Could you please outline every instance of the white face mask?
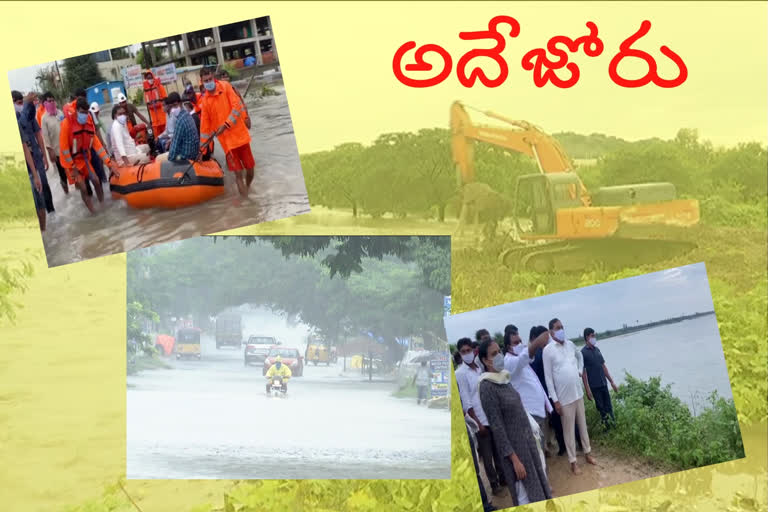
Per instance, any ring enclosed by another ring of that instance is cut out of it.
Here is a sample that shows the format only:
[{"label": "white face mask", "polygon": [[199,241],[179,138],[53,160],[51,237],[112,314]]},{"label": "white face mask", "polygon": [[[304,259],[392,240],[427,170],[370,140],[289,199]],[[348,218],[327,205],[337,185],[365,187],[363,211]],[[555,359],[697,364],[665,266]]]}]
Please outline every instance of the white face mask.
[{"label": "white face mask", "polygon": [[121,124],[125,125],[127,121],[127,116],[125,115],[118,115],[117,117],[117,121]]},{"label": "white face mask", "polygon": [[468,352],[470,353],[464,354],[462,356],[462,360],[468,365],[473,363],[475,359],[475,356],[473,352]]},{"label": "white face mask", "polygon": [[519,355],[523,353],[527,347],[527,345],[521,342],[521,343],[517,345],[512,347],[512,350],[514,354]]},{"label": "white face mask", "polygon": [[181,108],[179,107],[175,107],[170,110],[171,115],[175,116],[178,115],[181,110]]},{"label": "white face mask", "polygon": [[598,338],[595,337],[591,338],[590,343],[592,346],[597,347],[598,345],[597,339]]},{"label": "white face mask", "polygon": [[565,334],[564,329],[560,329],[556,331],[555,330],[554,337],[559,341],[564,342],[566,338],[565,339]]},{"label": "white face mask", "polygon": [[14,104],[15,111],[18,113],[21,113],[24,107],[24,105],[23,104],[19,105],[20,104]]},{"label": "white face mask", "polygon": [[498,372],[504,369],[504,358],[503,354],[500,352],[494,356],[492,362],[494,370]]}]

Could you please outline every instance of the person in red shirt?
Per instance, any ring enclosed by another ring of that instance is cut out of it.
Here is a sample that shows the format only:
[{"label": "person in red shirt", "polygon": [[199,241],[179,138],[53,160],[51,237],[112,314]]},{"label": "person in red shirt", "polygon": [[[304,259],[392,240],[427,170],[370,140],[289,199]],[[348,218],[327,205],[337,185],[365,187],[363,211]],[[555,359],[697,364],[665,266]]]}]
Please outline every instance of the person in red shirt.
[{"label": "person in red shirt", "polygon": [[217,137],[226,155],[228,170],[235,173],[238,190],[241,196],[246,197],[254,176],[255,161],[250,147],[251,137],[244,121],[246,115],[245,108],[239,96],[229,83],[215,79],[213,69],[205,67],[201,71],[200,76],[206,91],[201,100],[201,116],[200,137],[201,149],[205,150],[210,140]]}]

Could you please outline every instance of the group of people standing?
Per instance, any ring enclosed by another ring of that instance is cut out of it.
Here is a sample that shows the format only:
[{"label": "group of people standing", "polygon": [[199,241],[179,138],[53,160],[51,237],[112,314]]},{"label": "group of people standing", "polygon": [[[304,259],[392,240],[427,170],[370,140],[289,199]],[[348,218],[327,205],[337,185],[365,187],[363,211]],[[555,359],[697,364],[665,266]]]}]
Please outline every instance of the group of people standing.
[{"label": "group of people standing", "polygon": [[35,205],[41,230],[45,232],[47,215],[55,212],[53,197],[47,175],[48,170],[57,169],[62,189],[68,195],[72,186],[78,190],[85,205],[92,214],[96,212],[92,199],[95,190],[99,203],[103,202],[103,186],[109,182],[105,167],[115,174],[120,167],[132,166],[167,160],[180,162],[210,159],[214,149],[214,138],[218,139],[226,155],[228,169],[235,174],[239,193],[246,197],[254,176],[255,163],[250,146],[251,119],[242,97],[230,83],[226,71],[216,73],[213,68],[203,68],[200,73],[199,92],[188,82],[182,95],[176,92],[168,94],[161,82],[150,70],[145,70],[143,86],[149,119],[123,94],[118,95],[111,111],[112,123],[107,129],[100,118],[99,102],[88,104],[86,90],[75,90],[69,101],[60,108],[53,93],[45,92],[40,98],[35,92],[25,95],[18,91],[11,91]]},{"label": "group of people standing", "polygon": [[[519,505],[553,498],[547,474],[546,459],[553,456],[555,438],[559,456],[567,455],[573,474],[580,474],[576,449],[580,445],[587,463],[597,464],[591,452],[583,397],[594,400],[607,428],[611,428],[614,418],[607,383],[617,390],[597,344],[595,331],[589,327],[583,331],[585,346],[580,350],[567,338],[561,321],[554,317],[547,326],[535,326],[530,329],[528,343],[523,342],[515,325],[506,325],[501,343],[496,342],[485,328],[477,331],[474,341],[469,338],[461,338],[456,345],[456,379],[469,432],[473,455],[481,460],[494,495],[499,494],[505,486],[509,488],[514,504]],[[484,485],[479,482],[486,510],[493,510],[485,496]]]}]

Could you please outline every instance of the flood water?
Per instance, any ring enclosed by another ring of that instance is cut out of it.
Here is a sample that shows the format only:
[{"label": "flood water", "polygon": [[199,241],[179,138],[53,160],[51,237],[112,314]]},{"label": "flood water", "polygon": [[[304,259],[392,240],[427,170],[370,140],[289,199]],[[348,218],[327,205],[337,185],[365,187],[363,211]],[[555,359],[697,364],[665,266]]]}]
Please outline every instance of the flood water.
[{"label": "flood water", "polygon": [[[287,98],[282,84],[269,85],[280,95],[253,99],[249,93],[247,103],[252,123],[251,132],[251,147],[256,164],[255,175],[248,198],[242,199],[237,192],[233,174],[226,170],[226,162],[220,144],[216,141],[214,156],[224,169],[226,191],[224,195],[199,205],[177,210],[133,210],[122,201],[113,201],[106,184],[104,202],[100,206],[94,193],[93,199],[98,211],[92,216],[83,203],[79,192],[71,187],[69,195],[64,193],[55,170],[51,168],[48,173],[56,212],[48,217],[43,239],[49,266],[56,266],[171,241],[224,231],[235,228],[279,219],[309,212],[310,208],[292,125]],[[102,121],[108,128],[111,124],[111,106],[106,105],[101,114]]]},{"label": "flood water", "polygon": [[672,392],[692,409],[700,411],[710,393],[715,390],[723,398],[733,397],[715,314],[677,323],[654,328],[619,337],[598,340],[599,347],[606,361],[606,365],[617,384],[624,381],[625,370],[635,377],[643,379],[660,376],[662,385],[670,384]]},{"label": "flood water", "polygon": [[[203,336],[201,361],[169,361],[174,369],[147,371],[128,377],[127,406],[127,477],[133,479],[450,479],[450,411],[416,406],[415,399],[392,398],[393,383],[366,382],[363,376],[342,373],[342,359],[335,365],[306,366],[303,376],[290,379],[287,398],[266,397],[261,365],[244,366],[242,349],[223,348],[217,351],[212,337]],[[279,335],[286,347],[305,348]],[[262,327],[257,334],[268,334]]]}]

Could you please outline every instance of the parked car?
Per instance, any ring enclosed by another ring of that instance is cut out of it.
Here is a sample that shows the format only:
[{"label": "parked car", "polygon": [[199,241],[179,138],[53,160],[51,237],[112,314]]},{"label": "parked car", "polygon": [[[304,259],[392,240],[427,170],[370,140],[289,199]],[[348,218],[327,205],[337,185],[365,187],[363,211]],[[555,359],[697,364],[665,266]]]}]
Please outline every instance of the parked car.
[{"label": "parked car", "polygon": [[269,353],[272,348],[281,344],[275,337],[265,336],[250,336],[245,344],[244,355],[244,365],[247,366],[254,363],[263,364]]},{"label": "parked car", "polygon": [[280,356],[283,364],[287,365],[290,369],[293,377],[298,377],[303,376],[304,360],[297,348],[289,348],[278,346],[271,349],[266,358],[263,367],[263,375],[265,375],[269,369],[275,362],[276,357]]}]

